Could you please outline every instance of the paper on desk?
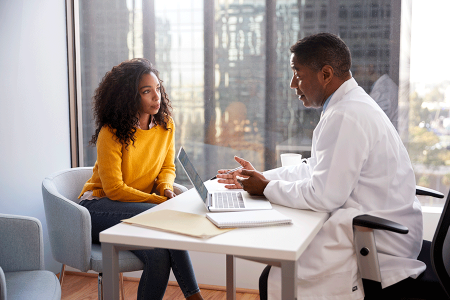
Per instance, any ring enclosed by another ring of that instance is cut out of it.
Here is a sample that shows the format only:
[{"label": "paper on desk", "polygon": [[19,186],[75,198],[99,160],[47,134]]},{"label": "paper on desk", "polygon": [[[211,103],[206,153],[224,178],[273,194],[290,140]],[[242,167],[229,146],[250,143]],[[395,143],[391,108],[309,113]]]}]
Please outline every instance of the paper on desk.
[{"label": "paper on desk", "polygon": [[209,238],[226,232],[233,229],[219,229],[204,216],[195,214],[172,210],[160,210],[157,211],[139,215],[131,218],[122,220],[122,222],[129,224],[163,231],[196,237],[205,238]]}]

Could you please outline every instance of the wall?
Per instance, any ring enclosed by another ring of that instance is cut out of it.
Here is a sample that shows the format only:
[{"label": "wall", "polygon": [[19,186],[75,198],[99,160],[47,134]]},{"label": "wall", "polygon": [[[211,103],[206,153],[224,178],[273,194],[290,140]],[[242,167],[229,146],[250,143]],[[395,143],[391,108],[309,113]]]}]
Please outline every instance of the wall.
[{"label": "wall", "polygon": [[70,167],[67,60],[65,11],[65,2],[60,0],[0,0],[0,129],[0,212],[5,213],[37,217],[43,224],[44,234],[45,268],[58,273],[60,265],[53,260],[49,244],[41,190],[41,182],[45,176],[58,170]]},{"label": "wall", "polygon": [[442,212],[443,207],[422,207],[423,215],[423,222],[424,226],[423,239],[425,240],[432,241],[435,232]]}]

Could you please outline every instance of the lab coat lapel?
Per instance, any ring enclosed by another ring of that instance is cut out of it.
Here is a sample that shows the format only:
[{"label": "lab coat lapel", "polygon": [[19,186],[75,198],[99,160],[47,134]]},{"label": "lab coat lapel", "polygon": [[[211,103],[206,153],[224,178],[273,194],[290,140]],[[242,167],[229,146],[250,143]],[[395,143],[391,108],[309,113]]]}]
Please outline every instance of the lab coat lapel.
[{"label": "lab coat lapel", "polygon": [[322,120],[323,115],[329,111],[331,106],[338,102],[348,93],[352,90],[359,87],[355,79],[353,77],[343,83],[334,93],[329,103],[325,112],[322,111],[321,118]]}]

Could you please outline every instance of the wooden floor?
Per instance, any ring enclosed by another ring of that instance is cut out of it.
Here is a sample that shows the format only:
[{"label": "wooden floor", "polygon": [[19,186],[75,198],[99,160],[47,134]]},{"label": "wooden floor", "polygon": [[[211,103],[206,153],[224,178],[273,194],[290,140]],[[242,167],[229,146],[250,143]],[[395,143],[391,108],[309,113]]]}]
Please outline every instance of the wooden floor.
[{"label": "wooden floor", "polygon": [[[89,299],[96,300],[98,296],[97,291],[97,278],[96,274],[72,272],[66,270],[62,290],[62,300],[72,300]],[[202,295],[205,300],[226,300],[226,294],[223,287],[214,286],[200,285]],[[138,282],[138,278],[125,278],[124,282],[125,288],[125,299],[127,300],[136,299],[137,295]],[[177,283],[170,282],[163,299],[166,300],[180,300],[185,299],[180,289],[176,284]],[[237,289],[236,300],[260,300],[258,292],[259,291],[242,289]]]}]

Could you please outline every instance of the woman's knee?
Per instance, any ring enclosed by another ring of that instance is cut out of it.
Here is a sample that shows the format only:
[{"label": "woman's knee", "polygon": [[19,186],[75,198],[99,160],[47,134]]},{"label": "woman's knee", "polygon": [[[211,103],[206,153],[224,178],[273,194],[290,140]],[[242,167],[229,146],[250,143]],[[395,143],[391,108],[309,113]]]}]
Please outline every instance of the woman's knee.
[{"label": "woman's knee", "polygon": [[156,248],[152,249],[140,250],[135,250],[131,251],[145,264],[143,265],[149,266],[155,268],[161,267],[166,268],[170,268],[170,255],[169,250],[160,248]]}]

